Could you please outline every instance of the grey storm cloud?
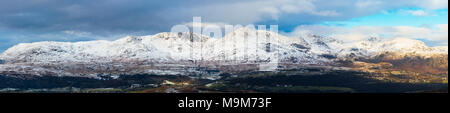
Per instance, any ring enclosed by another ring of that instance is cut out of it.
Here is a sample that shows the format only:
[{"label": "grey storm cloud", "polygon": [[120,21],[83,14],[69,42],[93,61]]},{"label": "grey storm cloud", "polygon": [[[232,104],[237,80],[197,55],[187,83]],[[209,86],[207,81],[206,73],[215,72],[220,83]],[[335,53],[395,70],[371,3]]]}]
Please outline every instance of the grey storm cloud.
[{"label": "grey storm cloud", "polygon": [[[195,12],[189,12],[198,7],[212,5],[223,4],[227,2],[233,2],[239,0],[223,0],[219,1],[213,0],[17,0],[13,1],[0,1],[0,27],[10,29],[31,30],[41,32],[46,32],[68,30],[74,30],[111,33],[124,32],[149,31],[158,32],[169,30],[171,26],[185,22],[192,21],[192,17],[196,16]],[[208,15],[202,15],[205,17]]]},{"label": "grey storm cloud", "polygon": [[0,27],[9,29],[32,30],[36,32],[62,31],[67,30],[112,33],[120,33],[144,31],[155,32],[168,31],[171,26],[192,21],[192,16],[199,16],[203,17],[204,21],[213,22],[221,22],[233,24],[263,24],[267,23],[272,24],[289,25],[312,24],[324,21],[343,20],[375,13],[381,10],[403,6],[415,6],[428,8],[443,7],[436,3],[425,3],[419,2],[425,0],[420,0],[416,3],[412,0],[395,1],[387,0],[12,0],[8,1],[2,0],[0,3]]},{"label": "grey storm cloud", "polygon": [[1,1],[0,10],[0,26],[12,29],[24,29],[48,31],[61,30],[72,30],[95,31],[109,31],[113,32],[120,31],[129,31],[147,29],[161,29],[168,25],[180,20],[173,18],[174,19],[163,17],[167,14],[171,13],[171,8],[178,7],[179,3],[177,2],[169,2],[142,0],[78,0],[74,1],[62,0],[19,0],[15,1]]}]

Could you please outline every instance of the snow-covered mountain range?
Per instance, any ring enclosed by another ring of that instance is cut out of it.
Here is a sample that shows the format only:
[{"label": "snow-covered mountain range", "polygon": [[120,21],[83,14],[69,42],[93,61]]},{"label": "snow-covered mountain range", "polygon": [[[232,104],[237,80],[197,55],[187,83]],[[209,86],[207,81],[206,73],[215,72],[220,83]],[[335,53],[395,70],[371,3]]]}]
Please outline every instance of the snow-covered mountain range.
[{"label": "snow-covered mountain range", "polygon": [[[106,72],[111,73],[111,69],[123,69],[116,66],[126,62],[135,62],[132,66],[139,66],[150,62],[155,63],[185,64],[184,62],[235,62],[246,64],[251,63],[274,62],[286,62],[298,64],[319,65],[329,65],[338,60],[351,60],[357,58],[371,58],[379,55],[388,53],[398,55],[399,57],[408,56],[414,56],[429,57],[435,55],[448,54],[448,47],[429,47],[421,41],[404,38],[384,39],[374,37],[363,41],[348,43],[329,37],[323,37],[315,35],[308,35],[297,37],[289,37],[266,31],[253,30],[248,28],[241,28],[225,35],[222,39],[217,39],[193,33],[161,33],[149,36],[130,36],[114,41],[107,41],[65,42],[45,42],[23,43],[10,48],[0,55],[0,73],[13,73],[41,75],[50,73],[60,75],[69,75],[78,76],[74,70],[60,69],[68,66],[79,65],[83,64],[82,69],[89,69],[102,71],[94,71],[89,74],[96,74]],[[125,68],[120,74],[126,74],[130,72],[137,73],[145,73],[149,70],[129,70]],[[122,65],[126,67],[132,64]],[[78,71],[81,69],[74,69]]]}]

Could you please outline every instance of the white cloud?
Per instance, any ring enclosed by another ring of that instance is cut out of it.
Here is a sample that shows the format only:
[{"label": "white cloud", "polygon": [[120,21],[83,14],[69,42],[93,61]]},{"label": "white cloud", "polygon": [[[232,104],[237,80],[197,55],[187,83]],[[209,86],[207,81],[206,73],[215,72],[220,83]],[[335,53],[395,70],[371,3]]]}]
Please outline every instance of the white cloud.
[{"label": "white cloud", "polygon": [[[204,28],[209,26],[213,26],[224,27],[226,25],[231,25],[227,23],[217,22],[218,23],[204,22],[198,23],[188,22],[190,23],[186,23],[182,24],[185,25],[189,27],[200,27]],[[193,25],[195,24],[196,26]],[[200,25],[202,26],[197,26]]]},{"label": "white cloud", "polygon": [[361,8],[359,9],[363,8],[372,7],[380,5],[384,4],[382,3],[384,2],[377,0],[359,0],[354,4],[358,7],[356,8]]},{"label": "white cloud", "polygon": [[252,24],[256,22],[264,21],[268,19],[279,20],[280,16],[285,15],[312,15],[325,17],[336,16],[342,15],[337,11],[331,8],[323,9],[322,7],[318,7],[323,3],[319,0],[246,0],[248,1],[243,0],[243,1],[220,4],[207,5],[193,8],[191,9],[187,9],[187,13],[199,16],[207,17],[209,21],[218,22],[226,22],[236,24]]},{"label": "white cloud", "polygon": [[439,9],[448,8],[448,0],[415,0],[411,3],[415,3],[413,4],[423,8],[432,9]]},{"label": "white cloud", "polygon": [[438,30],[434,31],[433,39],[438,40],[443,40],[443,41],[445,40],[448,44],[448,24],[439,24],[441,25],[437,25]]},{"label": "white cloud", "polygon": [[436,26],[442,31],[440,32],[447,32],[448,34],[448,24],[440,24]]},{"label": "white cloud", "polygon": [[279,0],[275,1],[271,0],[267,0],[265,1],[263,0],[263,4],[267,4],[263,6],[258,6],[261,7],[271,7],[273,11],[270,12],[275,12],[275,14],[285,13],[286,14],[309,14],[321,16],[335,16],[339,14],[336,11],[332,10],[319,10],[317,7],[317,0]]},{"label": "white cloud", "polygon": [[264,22],[270,20],[289,20],[293,18],[298,18],[298,23],[311,23],[313,24],[317,22],[337,19],[344,20],[379,13],[383,11],[401,8],[419,8],[425,10],[412,10],[407,13],[418,16],[429,16],[433,10],[447,8],[448,4],[447,0],[394,0],[396,1],[388,0],[239,0],[241,1],[228,2],[217,4],[213,4],[203,5],[199,7],[187,8],[185,13],[203,17],[208,19],[209,22],[225,22],[235,24],[252,24],[260,22]]},{"label": "white cloud", "polygon": [[61,31],[66,34],[75,36],[80,37],[85,37],[92,36],[92,33],[88,32],[77,31],[69,30],[64,30],[66,31]]},{"label": "white cloud", "polygon": [[430,41],[436,43],[432,45],[448,45],[448,24],[442,24],[438,25],[435,25],[431,27],[422,27],[400,26],[363,26],[351,28],[340,27],[328,26],[321,26],[315,25],[301,26],[297,27],[290,35],[297,36],[307,34],[315,34],[328,36],[333,37],[344,40],[346,42],[350,42],[363,40],[374,36],[384,38],[388,38],[405,37],[413,39],[421,39]]},{"label": "white cloud", "polygon": [[408,13],[415,16],[427,16],[432,15],[430,13],[423,10],[410,10],[406,12]]}]

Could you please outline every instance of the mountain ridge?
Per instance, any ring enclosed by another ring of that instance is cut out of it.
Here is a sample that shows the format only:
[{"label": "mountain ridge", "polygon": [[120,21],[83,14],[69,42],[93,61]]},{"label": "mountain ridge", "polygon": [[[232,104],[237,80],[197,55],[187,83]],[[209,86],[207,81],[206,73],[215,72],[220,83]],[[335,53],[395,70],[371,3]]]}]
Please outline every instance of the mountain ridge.
[{"label": "mountain ridge", "polygon": [[[271,63],[288,63],[298,65],[308,65],[329,66],[340,65],[339,61],[374,61],[379,62],[400,60],[411,57],[430,58],[441,58],[435,56],[448,56],[448,47],[428,47],[421,41],[403,38],[385,39],[373,37],[362,41],[350,43],[345,43],[341,40],[329,37],[324,37],[316,35],[310,35],[294,38],[281,35],[272,32],[242,28],[229,33],[220,39],[210,37],[190,32],[180,33],[173,33],[167,32],[146,36],[129,36],[113,41],[109,41],[101,40],[97,41],[75,42],[46,42],[22,43],[8,49],[0,55],[0,73],[38,75],[79,76],[87,76],[94,77],[100,74],[107,74],[111,75],[148,73],[181,74],[198,73],[198,71],[190,69],[203,65],[212,68],[225,68],[220,65],[247,65]],[[174,65],[168,67],[163,65]]]}]

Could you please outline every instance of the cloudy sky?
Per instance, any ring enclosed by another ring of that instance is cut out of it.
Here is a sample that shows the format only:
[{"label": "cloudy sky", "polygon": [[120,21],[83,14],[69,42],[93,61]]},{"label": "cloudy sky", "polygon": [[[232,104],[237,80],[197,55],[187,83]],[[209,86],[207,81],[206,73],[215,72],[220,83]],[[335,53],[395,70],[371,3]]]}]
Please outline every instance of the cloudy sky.
[{"label": "cloudy sky", "polygon": [[193,16],[201,16],[203,22],[223,24],[242,24],[269,25],[274,24],[279,25],[280,32],[286,35],[297,36],[307,33],[336,37],[348,41],[355,41],[374,36],[386,38],[394,38],[398,37],[422,40],[431,46],[448,46],[448,0],[443,0],[0,0],[0,52],[16,44],[40,41],[69,41],[106,40],[114,40],[127,35],[149,35],[161,32],[168,32],[173,25],[191,23]]}]

